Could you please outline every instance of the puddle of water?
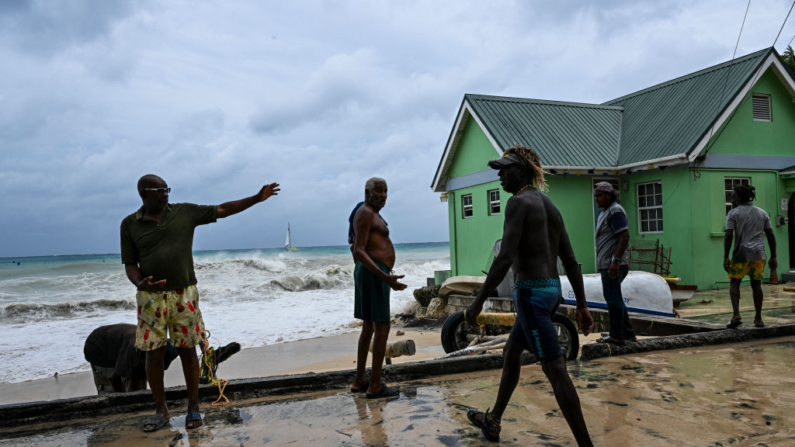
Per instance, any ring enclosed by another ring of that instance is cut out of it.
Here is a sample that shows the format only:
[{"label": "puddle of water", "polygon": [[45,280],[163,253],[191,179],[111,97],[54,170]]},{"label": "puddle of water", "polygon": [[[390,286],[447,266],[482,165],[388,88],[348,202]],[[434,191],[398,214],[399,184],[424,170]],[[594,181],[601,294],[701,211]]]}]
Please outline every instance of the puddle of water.
[{"label": "puddle of water", "polygon": [[[727,314],[731,315],[732,310],[728,287],[720,290],[706,290],[696,292],[691,299],[680,304],[679,313],[683,318],[693,318],[704,315]],[[764,298],[763,310],[789,308],[795,313],[795,293],[785,292],[783,289],[785,285],[778,285],[762,284]],[[740,310],[743,316],[752,320],[754,312],[752,293],[750,285],[742,285],[741,289]],[[789,283],[787,287],[793,287]]]},{"label": "puddle of water", "polygon": [[[582,364],[571,364],[569,369],[580,396],[589,429],[596,445],[628,446],[735,445],[795,445],[795,377],[791,372],[795,364],[795,336],[772,340],[613,357]],[[76,422],[66,429],[30,431],[30,426],[22,437],[8,429],[0,430],[0,446],[21,445],[259,445],[263,444],[328,446],[349,445],[411,445],[426,446],[481,445],[484,441],[479,431],[467,422],[466,411],[473,406],[482,410],[493,404],[499,382],[499,370],[463,375],[455,375],[402,384],[403,394],[397,401],[373,401],[337,391],[237,402],[235,406],[212,410],[205,404],[205,427],[188,433],[184,429],[184,413],[176,411],[170,427],[153,434],[143,434],[137,426],[143,414]],[[503,418],[502,445],[575,445],[539,365],[524,366],[521,381]]]}]

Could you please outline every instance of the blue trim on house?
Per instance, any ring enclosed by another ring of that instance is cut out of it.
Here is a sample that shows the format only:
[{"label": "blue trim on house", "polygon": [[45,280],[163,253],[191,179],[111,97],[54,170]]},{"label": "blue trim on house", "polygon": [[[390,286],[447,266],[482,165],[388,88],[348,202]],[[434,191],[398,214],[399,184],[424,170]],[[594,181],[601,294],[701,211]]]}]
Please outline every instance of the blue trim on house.
[{"label": "blue trim on house", "polygon": [[489,169],[455,178],[448,178],[446,185],[446,191],[452,191],[491,182],[499,180],[498,171],[493,169]]},{"label": "blue trim on house", "polygon": [[772,156],[756,155],[734,154],[708,154],[703,162],[697,167],[706,168],[745,169],[752,170],[756,169],[761,170],[782,170],[790,167],[795,166],[795,157],[789,156]]},{"label": "blue trim on house", "polygon": [[[675,317],[675,313],[669,313],[657,311],[654,311],[636,308],[631,307],[627,307],[628,312],[660,316],[671,317]],[[589,308],[591,307],[595,308],[604,309],[608,308],[606,304],[599,303],[587,302]],[[564,304],[571,305],[577,305],[576,300],[572,300],[564,299]]]}]

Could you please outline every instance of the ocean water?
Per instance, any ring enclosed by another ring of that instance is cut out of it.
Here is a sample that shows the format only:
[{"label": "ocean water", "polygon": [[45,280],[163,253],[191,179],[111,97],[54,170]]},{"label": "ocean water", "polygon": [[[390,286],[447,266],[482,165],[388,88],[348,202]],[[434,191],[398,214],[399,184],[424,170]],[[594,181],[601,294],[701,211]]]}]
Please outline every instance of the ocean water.
[{"label": "ocean water", "polygon": [[[237,341],[245,348],[338,334],[353,331],[353,263],[348,246],[304,248],[297,252],[269,249],[194,252],[194,259],[203,316],[213,346]],[[135,288],[127,279],[118,254],[0,259],[0,365],[0,382],[18,382],[89,369],[82,352],[85,339],[92,330],[103,325],[119,323],[136,323]],[[448,243],[397,244],[395,273],[405,275],[406,291],[392,292],[391,305],[393,314],[401,311],[413,302],[413,289],[426,285],[426,277],[432,277],[435,270],[446,270],[450,268]]]}]

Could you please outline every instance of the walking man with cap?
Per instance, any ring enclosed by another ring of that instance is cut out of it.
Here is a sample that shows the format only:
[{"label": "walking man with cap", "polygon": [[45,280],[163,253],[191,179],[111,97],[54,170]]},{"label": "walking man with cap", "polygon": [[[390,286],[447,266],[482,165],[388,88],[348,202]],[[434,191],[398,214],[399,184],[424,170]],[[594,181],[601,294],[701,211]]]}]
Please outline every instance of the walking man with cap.
[{"label": "walking man with cap", "polygon": [[143,423],[143,430],[148,432],[157,430],[167,424],[170,416],[166,403],[164,389],[164,357],[168,338],[176,348],[182,363],[188,395],[186,429],[193,429],[202,425],[198,401],[199,365],[196,349],[206,338],[192,258],[192,242],[195,228],[238,213],[277,194],[280,189],[277,183],[265,185],[254,196],[213,206],[203,206],[186,203],[169,204],[169,194],[171,190],[163,179],[154,175],[145,175],[139,179],[137,188],[144,205],[122,221],[120,230],[121,244],[121,258],[128,278],[136,287],[137,314],[138,322],[134,347],[146,352],[145,366],[147,379],[155,402],[156,412]]},{"label": "walking man with cap", "polygon": [[519,381],[522,351],[530,350],[540,362],[544,372],[551,384],[558,404],[579,446],[592,446],[577,393],[568,373],[552,318],[562,299],[560,281],[557,268],[557,258],[562,260],[577,301],[576,320],[583,334],[587,335],[594,324],[586,303],[582,276],[560,212],[548,197],[539,191],[547,189],[539,156],[529,147],[513,147],[506,150],[503,157],[489,162],[490,168],[498,170],[502,188],[513,195],[507,202],[501,248],[474,303],[465,310],[465,320],[474,327],[486,301],[512,267],[516,281],[513,292],[516,320],[504,348],[504,364],[497,397],[491,411],[482,412],[471,409],[467,414],[469,420],[480,429],[488,441],[499,441],[502,416]]},{"label": "walking man with cap", "polygon": [[622,295],[621,284],[628,273],[628,265],[626,251],[629,240],[629,226],[626,212],[622,206],[617,203],[617,197],[612,185],[607,182],[600,182],[595,186],[594,195],[597,205],[603,209],[598,218],[595,231],[596,257],[597,269],[601,274],[603,289],[603,295],[608,308],[610,327],[609,334],[597,341],[621,345],[628,341],[635,341],[637,338],[631,325],[627,309]]},{"label": "walking man with cap", "polygon": [[[771,257],[769,264],[771,269],[777,268],[776,249],[776,242],[769,217],[765,211],[751,203],[756,198],[755,187],[748,185],[740,185],[735,187],[731,197],[734,208],[729,211],[726,220],[726,228],[724,242],[724,268],[727,272],[730,280],[730,295],[733,311],[733,316],[727,325],[728,328],[736,328],[742,324],[739,307],[741,279],[749,275],[755,310],[754,327],[765,327],[761,315],[763,300],[763,292],[761,286],[761,282],[764,276],[764,268],[766,257],[764,242],[765,235],[769,244]],[[736,234],[733,255],[730,260],[729,254],[735,232]]]}]

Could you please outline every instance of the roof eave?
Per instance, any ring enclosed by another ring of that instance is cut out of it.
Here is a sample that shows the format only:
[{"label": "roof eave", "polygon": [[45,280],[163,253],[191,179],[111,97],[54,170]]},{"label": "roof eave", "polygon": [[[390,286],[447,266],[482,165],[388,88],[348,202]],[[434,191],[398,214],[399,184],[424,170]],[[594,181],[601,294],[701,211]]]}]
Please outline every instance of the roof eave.
[{"label": "roof eave", "polygon": [[724,123],[731,118],[734,112],[742,101],[765,72],[770,68],[774,68],[774,72],[784,85],[795,103],[795,80],[784,66],[779,55],[775,49],[771,48],[767,55],[763,58],[761,58],[756,70],[748,77],[743,87],[734,96],[717,116],[694,145],[687,152],[689,160],[692,162],[702,153],[709,143],[712,138]]}]

